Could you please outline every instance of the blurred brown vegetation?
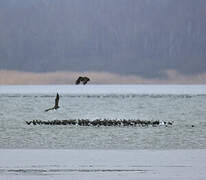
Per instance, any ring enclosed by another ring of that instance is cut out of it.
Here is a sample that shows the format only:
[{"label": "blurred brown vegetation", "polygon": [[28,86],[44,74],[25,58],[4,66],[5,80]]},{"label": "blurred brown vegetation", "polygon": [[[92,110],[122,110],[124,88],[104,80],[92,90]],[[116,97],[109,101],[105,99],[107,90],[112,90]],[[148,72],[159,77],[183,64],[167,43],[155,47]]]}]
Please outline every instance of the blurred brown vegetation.
[{"label": "blurred brown vegetation", "polygon": [[80,76],[87,76],[92,80],[88,83],[91,84],[206,84],[206,73],[204,73],[196,75],[183,75],[174,70],[167,70],[165,73],[165,78],[157,79],[159,78],[145,78],[138,76],[132,76],[134,75],[126,76],[105,72],[67,72],[61,71],[57,72],[39,73],[27,72],[0,70],[0,84],[3,85],[19,85],[23,84],[27,85],[48,84],[74,84],[76,79]]}]

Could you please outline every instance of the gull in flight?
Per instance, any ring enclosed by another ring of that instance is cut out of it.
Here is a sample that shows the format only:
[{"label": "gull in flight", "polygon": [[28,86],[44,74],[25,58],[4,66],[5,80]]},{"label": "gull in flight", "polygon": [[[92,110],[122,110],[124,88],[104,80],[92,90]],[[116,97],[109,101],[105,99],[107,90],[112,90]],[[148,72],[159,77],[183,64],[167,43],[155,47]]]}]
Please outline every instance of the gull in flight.
[{"label": "gull in flight", "polygon": [[59,108],[58,104],[59,102],[59,95],[58,92],[55,99],[55,103],[54,107],[47,109],[44,111],[46,112],[50,110],[54,110],[55,108],[55,110]]}]

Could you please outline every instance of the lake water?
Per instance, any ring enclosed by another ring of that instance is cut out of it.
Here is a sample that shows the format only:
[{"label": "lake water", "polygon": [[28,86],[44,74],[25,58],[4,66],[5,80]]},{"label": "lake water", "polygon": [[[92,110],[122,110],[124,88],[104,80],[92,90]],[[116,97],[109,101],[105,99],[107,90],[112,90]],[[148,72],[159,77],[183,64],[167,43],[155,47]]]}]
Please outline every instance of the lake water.
[{"label": "lake water", "polygon": [[[49,148],[50,149],[129,149],[133,150],[146,149],[206,149],[206,85],[106,85],[88,85],[84,86],[68,85],[55,85],[53,86],[0,86],[0,148],[6,148],[14,149],[18,148],[29,149]],[[93,120],[97,118],[118,119],[135,119],[146,120],[175,121],[171,127],[160,126],[156,127],[97,127],[65,126],[27,125],[24,121],[39,120],[62,120],[82,118]],[[60,94],[59,109],[54,111],[44,112],[44,110],[53,106],[55,97],[57,92]]]}]

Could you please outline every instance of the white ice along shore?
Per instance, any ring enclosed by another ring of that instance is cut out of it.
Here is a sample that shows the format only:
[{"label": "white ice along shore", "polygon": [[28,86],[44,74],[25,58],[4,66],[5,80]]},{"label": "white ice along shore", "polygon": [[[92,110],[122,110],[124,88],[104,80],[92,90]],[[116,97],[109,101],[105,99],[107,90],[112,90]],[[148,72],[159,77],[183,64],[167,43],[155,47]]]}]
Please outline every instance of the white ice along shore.
[{"label": "white ice along shore", "polygon": [[206,179],[206,150],[50,150],[48,149],[34,150],[16,149],[14,150],[0,149],[0,180],[24,180],[29,179],[36,180],[77,179],[92,180],[96,179],[117,180],[135,180],[140,178],[144,180],[151,179],[163,179],[188,180]]},{"label": "white ice along shore", "polygon": [[206,86],[206,85],[143,85],[139,84],[137,85],[93,85],[81,86],[81,88],[78,87],[80,86],[72,85],[15,85],[5,85],[1,86],[0,90],[0,94],[52,94],[57,92],[62,95],[63,94],[194,94],[205,94]]}]

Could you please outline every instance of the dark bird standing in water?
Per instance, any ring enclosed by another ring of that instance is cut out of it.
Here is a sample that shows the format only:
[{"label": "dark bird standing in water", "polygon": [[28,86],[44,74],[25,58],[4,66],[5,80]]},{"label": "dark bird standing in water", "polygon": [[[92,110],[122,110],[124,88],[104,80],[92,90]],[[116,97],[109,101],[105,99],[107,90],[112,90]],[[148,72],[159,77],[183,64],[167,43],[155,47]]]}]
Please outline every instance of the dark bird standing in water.
[{"label": "dark bird standing in water", "polygon": [[84,85],[87,84],[88,80],[89,81],[91,80],[87,77],[81,77],[81,76],[76,80],[75,84],[77,85],[81,83],[81,81]]},{"label": "dark bird standing in water", "polygon": [[27,125],[30,125],[32,121],[26,121]]},{"label": "dark bird standing in water", "polygon": [[59,95],[58,92],[55,99],[55,103],[54,107],[47,109],[44,111],[46,112],[50,110],[54,110],[55,108],[55,110],[59,108],[58,104],[59,102]]}]

